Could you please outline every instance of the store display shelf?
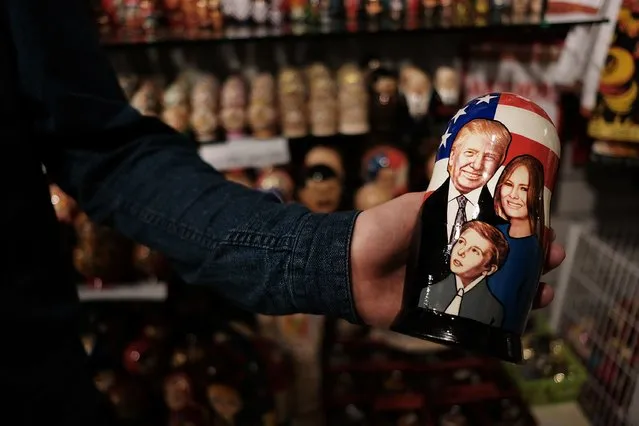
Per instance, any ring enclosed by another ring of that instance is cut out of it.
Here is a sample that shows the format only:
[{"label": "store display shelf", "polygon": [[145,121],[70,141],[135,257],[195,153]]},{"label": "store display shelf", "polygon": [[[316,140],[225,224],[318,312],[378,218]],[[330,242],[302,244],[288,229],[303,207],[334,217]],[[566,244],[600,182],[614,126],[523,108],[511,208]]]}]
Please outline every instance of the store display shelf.
[{"label": "store display shelf", "polygon": [[81,301],[88,302],[95,302],[110,301],[114,302],[139,301],[162,301],[167,298],[168,286],[165,282],[153,281],[151,282],[145,282],[126,284],[118,284],[100,287],[85,285],[78,286],[78,294]]},{"label": "store display shelf", "polygon": [[430,34],[455,33],[505,37],[505,32],[517,33],[518,38],[528,32],[538,38],[545,33],[562,33],[577,25],[594,25],[607,22],[607,19],[595,17],[582,20],[554,18],[550,21],[537,18],[528,18],[517,20],[501,17],[482,18],[450,19],[451,20],[436,19],[412,22],[408,20],[404,22],[388,20],[349,23],[342,21],[333,21],[326,25],[292,24],[278,27],[260,26],[231,26],[219,31],[205,30],[184,30],[174,31],[163,29],[150,34],[144,34],[116,31],[103,34],[102,39],[103,45],[108,48],[139,46],[148,46],[198,44],[218,42],[327,38],[337,38],[349,36],[387,36],[404,34],[417,36]]}]

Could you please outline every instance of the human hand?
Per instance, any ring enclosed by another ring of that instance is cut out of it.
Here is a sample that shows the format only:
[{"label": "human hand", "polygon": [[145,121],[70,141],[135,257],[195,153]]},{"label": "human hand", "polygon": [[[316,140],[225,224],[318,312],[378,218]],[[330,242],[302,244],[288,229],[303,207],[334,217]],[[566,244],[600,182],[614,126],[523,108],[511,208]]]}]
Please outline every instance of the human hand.
[{"label": "human hand", "polygon": [[[351,272],[352,290],[356,309],[363,321],[372,326],[387,328],[391,325],[401,308],[403,288],[410,243],[420,208],[424,198],[424,193],[409,193],[383,204],[362,212],[357,218],[351,244]],[[566,255],[563,247],[553,242],[547,258],[544,272],[548,272],[561,264]],[[546,307],[552,300],[554,295],[551,287],[542,282],[539,288],[534,308]]]}]

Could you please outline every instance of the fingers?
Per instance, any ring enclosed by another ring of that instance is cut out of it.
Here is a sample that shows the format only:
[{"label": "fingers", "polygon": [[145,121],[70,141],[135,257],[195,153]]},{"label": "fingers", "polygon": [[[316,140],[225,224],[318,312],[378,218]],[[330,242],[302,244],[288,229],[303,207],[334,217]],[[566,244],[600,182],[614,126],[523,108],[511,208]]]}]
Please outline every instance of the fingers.
[{"label": "fingers", "polygon": [[556,243],[552,243],[546,261],[544,268],[544,274],[558,267],[562,263],[566,256],[565,249],[561,245]]},{"label": "fingers", "polygon": [[543,308],[549,305],[552,301],[554,297],[554,290],[547,284],[542,282],[539,286],[534,303],[533,304],[533,309]]}]

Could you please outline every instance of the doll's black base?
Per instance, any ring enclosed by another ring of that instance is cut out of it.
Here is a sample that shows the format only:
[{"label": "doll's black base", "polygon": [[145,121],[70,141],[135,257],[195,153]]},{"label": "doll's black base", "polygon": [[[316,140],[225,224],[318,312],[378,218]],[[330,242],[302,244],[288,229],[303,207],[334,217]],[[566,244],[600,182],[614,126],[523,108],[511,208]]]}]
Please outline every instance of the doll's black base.
[{"label": "doll's black base", "polygon": [[459,347],[468,351],[497,358],[512,363],[519,363],[523,362],[521,338],[519,334],[486,325],[470,319],[454,316],[431,310],[418,308],[411,312],[403,314],[391,328],[392,330],[406,335],[447,345]]}]

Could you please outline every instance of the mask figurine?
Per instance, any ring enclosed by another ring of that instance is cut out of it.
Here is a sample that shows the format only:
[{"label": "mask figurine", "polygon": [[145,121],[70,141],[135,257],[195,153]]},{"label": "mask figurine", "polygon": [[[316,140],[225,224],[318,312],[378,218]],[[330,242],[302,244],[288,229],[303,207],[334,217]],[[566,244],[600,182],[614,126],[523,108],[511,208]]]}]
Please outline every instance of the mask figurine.
[{"label": "mask figurine", "polygon": [[256,186],[257,189],[265,191],[274,191],[283,202],[288,202],[292,201],[294,193],[294,183],[289,174],[281,169],[270,168],[261,172],[257,179]]},{"label": "mask figurine", "polygon": [[345,173],[342,156],[336,149],[328,146],[319,145],[309,150],[304,159],[304,167],[308,168],[317,165],[326,165],[336,172],[340,179],[344,179]]},{"label": "mask figurine", "polygon": [[207,386],[207,398],[209,406],[214,413],[215,417],[213,424],[215,426],[234,426],[236,423],[236,415],[242,410],[243,402],[238,390],[231,386],[221,383],[212,383]]},{"label": "mask figurine", "polygon": [[318,165],[308,167],[305,171],[303,185],[299,192],[299,198],[301,202],[311,210],[320,213],[328,213],[336,211],[339,207],[342,193],[342,182],[337,173],[327,165]]},{"label": "mask figurine", "polygon": [[204,426],[209,425],[205,410],[195,403],[193,398],[193,387],[191,382],[187,375],[181,372],[170,373],[165,379],[163,388],[164,394],[164,400],[169,410],[169,426]]},{"label": "mask figurine", "polygon": [[542,107],[519,95],[505,92],[494,92],[472,99],[450,119],[438,145],[434,168],[417,220],[412,251],[408,261],[401,311],[390,328],[394,331],[444,344],[452,343],[481,354],[516,363],[523,361],[522,334],[538,288],[539,280],[550,244],[550,222],[548,213],[560,157],[559,135],[552,121]]}]

